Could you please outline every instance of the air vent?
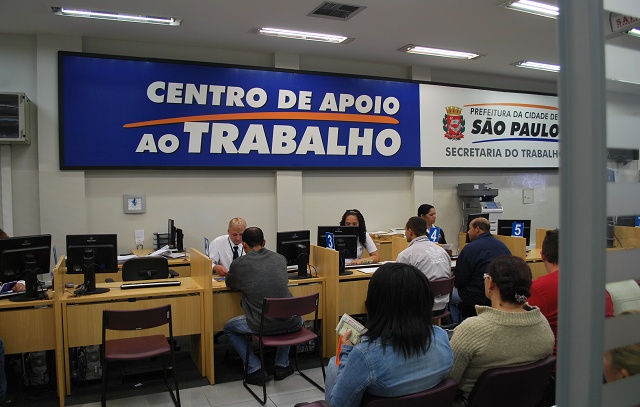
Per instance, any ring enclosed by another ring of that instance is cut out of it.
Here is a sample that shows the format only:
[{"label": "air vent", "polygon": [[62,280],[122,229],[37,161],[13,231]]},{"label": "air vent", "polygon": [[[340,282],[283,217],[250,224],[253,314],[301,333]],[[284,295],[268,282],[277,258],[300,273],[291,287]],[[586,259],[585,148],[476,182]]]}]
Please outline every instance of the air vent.
[{"label": "air vent", "polygon": [[349,5],[331,2],[324,2],[311,12],[308,16],[344,21],[348,20],[367,7],[363,6],[359,6]]}]

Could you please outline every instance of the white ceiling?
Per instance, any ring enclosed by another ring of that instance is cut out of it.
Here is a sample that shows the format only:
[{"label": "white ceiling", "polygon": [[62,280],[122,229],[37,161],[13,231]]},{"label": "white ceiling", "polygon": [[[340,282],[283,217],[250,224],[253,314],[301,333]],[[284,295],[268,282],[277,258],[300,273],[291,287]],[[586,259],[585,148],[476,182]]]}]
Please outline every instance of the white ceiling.
[{"label": "white ceiling", "polygon": [[[367,7],[347,22],[306,16],[323,0],[112,0],[108,2],[93,0],[0,0],[0,32],[15,34],[47,33],[99,38],[271,53],[277,52],[405,66],[421,66],[437,69],[485,73],[553,82],[557,80],[557,74],[513,67],[513,63],[524,59],[555,64],[559,63],[556,39],[556,20],[510,10],[497,6],[502,0],[348,0],[347,4]],[[184,23],[178,27],[171,27],[55,16],[51,12],[51,6],[59,6],[182,18]],[[351,43],[338,45],[260,36],[249,32],[254,28],[264,26],[337,34],[355,38]],[[456,60],[407,54],[396,50],[407,44],[413,44],[474,52],[483,56],[475,60]],[[631,44],[640,50],[640,39],[633,38]],[[629,43],[630,39],[617,37],[615,41]]]}]

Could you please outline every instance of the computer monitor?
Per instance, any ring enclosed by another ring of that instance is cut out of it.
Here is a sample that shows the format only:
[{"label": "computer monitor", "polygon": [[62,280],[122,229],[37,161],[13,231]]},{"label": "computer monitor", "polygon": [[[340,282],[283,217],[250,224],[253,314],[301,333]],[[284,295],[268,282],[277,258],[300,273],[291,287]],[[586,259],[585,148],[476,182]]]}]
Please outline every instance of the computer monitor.
[{"label": "computer monitor", "polygon": [[517,220],[503,219],[499,219],[497,227],[497,234],[504,236],[517,236],[518,231],[514,231],[514,223],[520,223],[525,224],[520,237],[524,237],[526,240],[526,246],[530,246],[530,240],[531,220]]},{"label": "computer monitor", "polygon": [[184,235],[183,234],[182,229],[177,228],[173,219],[168,219],[168,244],[170,249],[174,249],[180,251],[184,251],[183,243],[183,239]]},{"label": "computer monitor", "polygon": [[277,232],[276,247],[277,252],[285,257],[287,261],[287,266],[297,265],[297,275],[288,277],[291,279],[303,279],[308,277],[307,266],[309,261],[310,243],[310,230],[301,230],[299,231],[293,231]]},{"label": "computer monitor", "polygon": [[24,279],[25,281],[26,291],[24,296],[16,296],[11,298],[12,301],[30,301],[44,298],[37,279],[38,274],[48,273],[50,269],[51,243],[51,235],[36,235],[34,236],[21,236],[4,239],[0,239],[0,279],[3,283]]},{"label": "computer monitor", "polygon": [[624,216],[617,216],[616,221],[616,226],[622,226],[635,227],[636,223],[636,216],[639,216],[637,215],[628,215]]},{"label": "computer monitor", "polygon": [[117,252],[117,234],[89,234],[85,235],[67,235],[66,240],[67,256],[66,260],[67,274],[84,274],[84,282],[82,286],[76,290],[76,295],[87,295],[108,292],[109,288],[95,288],[95,273],[114,273],[118,272]]},{"label": "computer monitor", "polygon": [[353,273],[349,270],[345,270],[345,260],[348,259],[357,257],[358,234],[359,228],[356,226],[318,226],[318,233],[317,238],[318,246],[327,247],[326,236],[326,232],[333,233],[335,241],[334,244],[336,249],[339,253],[339,275],[348,275]]}]

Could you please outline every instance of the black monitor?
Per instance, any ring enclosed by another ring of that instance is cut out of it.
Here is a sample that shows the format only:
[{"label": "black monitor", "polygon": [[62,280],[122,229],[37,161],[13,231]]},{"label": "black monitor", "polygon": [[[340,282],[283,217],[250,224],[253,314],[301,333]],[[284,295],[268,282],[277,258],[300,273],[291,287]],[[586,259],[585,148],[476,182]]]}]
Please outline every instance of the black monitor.
[{"label": "black monitor", "polygon": [[357,257],[358,234],[359,227],[355,226],[318,226],[318,239],[317,237],[318,246],[327,247],[326,236],[326,232],[333,233],[335,241],[334,245],[340,256],[339,261],[339,275],[348,275],[353,273],[349,270],[345,270],[345,260],[348,259]]},{"label": "black monitor", "polygon": [[184,251],[183,243],[183,239],[184,235],[183,234],[182,229],[177,228],[173,219],[168,219],[168,244],[170,249],[174,249],[180,251]]},{"label": "black monitor", "polygon": [[530,246],[530,240],[531,220],[519,220],[499,219],[497,227],[497,234],[505,236],[517,236],[512,233],[514,227],[514,223],[520,223],[524,224],[524,229],[523,229],[520,237],[524,237],[526,240],[526,246]]},{"label": "black monitor", "polygon": [[309,261],[310,243],[310,230],[301,230],[299,231],[295,231],[277,232],[276,248],[278,253],[284,256],[287,261],[287,266],[297,265],[297,275],[288,277],[291,279],[303,279],[308,277],[307,266]]},{"label": "black monitor", "polygon": [[637,215],[629,215],[625,216],[617,216],[616,221],[616,226],[622,226],[635,227],[635,220]]},{"label": "black monitor", "polygon": [[11,297],[11,301],[29,301],[43,299],[44,295],[41,290],[37,278],[38,274],[48,273],[50,269],[51,243],[51,235],[37,235],[33,236],[23,236],[4,239],[0,239],[0,281],[7,282],[24,279],[26,291],[24,297],[22,295]]},{"label": "black monitor", "polygon": [[84,282],[81,288],[78,288],[75,293],[78,295],[87,295],[108,292],[109,288],[96,288],[95,273],[114,273],[118,272],[117,252],[117,234],[88,234],[86,235],[66,235],[66,241],[67,255],[66,260],[67,274],[84,274]]}]

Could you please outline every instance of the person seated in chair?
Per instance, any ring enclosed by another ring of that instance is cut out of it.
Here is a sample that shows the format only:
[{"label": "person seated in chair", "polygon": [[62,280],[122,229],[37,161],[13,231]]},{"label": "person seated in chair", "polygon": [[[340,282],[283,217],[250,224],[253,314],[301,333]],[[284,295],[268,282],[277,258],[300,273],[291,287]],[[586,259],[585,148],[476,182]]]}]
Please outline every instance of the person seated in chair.
[{"label": "person seated in chair", "polygon": [[228,226],[228,234],[219,236],[214,239],[210,246],[210,255],[213,262],[213,273],[217,273],[221,277],[225,277],[232,261],[245,254],[242,244],[242,234],[247,227],[246,221],[242,218],[237,217],[230,220]]},{"label": "person seated in chair", "polygon": [[526,303],[532,281],[531,270],[522,258],[512,256],[499,256],[490,263],[484,276],[484,284],[485,294],[490,301],[492,307],[475,305],[477,316],[465,319],[454,331],[451,343],[454,355],[454,363],[449,376],[457,381],[464,397],[468,396],[480,375],[487,369],[525,364],[534,362],[552,354],[554,343],[554,336],[547,320],[537,307],[529,307]]},{"label": "person seated in chair", "polygon": [[[445,250],[437,244],[429,240],[427,236],[427,223],[422,217],[414,216],[409,219],[405,226],[405,235],[409,245],[406,249],[399,253],[396,261],[414,266],[424,273],[429,280],[447,279],[451,277],[451,259]],[[443,295],[436,298],[433,310],[435,315],[441,314],[448,302],[449,295]]]},{"label": "person seated in chair", "polygon": [[480,217],[469,222],[468,235],[471,242],[463,247],[457,260],[454,274],[455,280],[455,287],[451,295],[450,308],[454,322],[458,324],[461,320],[456,304],[465,305],[471,309],[471,314],[475,315],[473,305],[488,305],[484,290],[483,276],[489,263],[498,256],[512,254],[505,244],[493,236],[490,232],[490,223],[488,219]]},{"label": "person seated in chair", "polygon": [[[628,345],[605,352],[604,359],[604,375],[606,382],[610,382],[626,378],[634,375],[640,373],[640,342],[634,344]],[[640,313],[640,310],[629,310],[621,313],[621,315]]]},{"label": "person seated in chair", "polygon": [[[293,296],[288,287],[288,277],[285,258],[281,255],[264,248],[266,243],[262,230],[256,227],[251,227],[244,230],[242,234],[242,243],[245,255],[238,258],[231,263],[230,268],[225,280],[226,286],[232,289],[242,291],[243,295],[241,304],[245,314],[231,319],[224,325],[224,331],[232,345],[241,358],[244,367],[246,363],[247,334],[257,334],[260,328],[260,323],[264,298],[289,298]],[[302,320],[299,315],[285,320],[273,319],[264,322],[265,334],[278,334],[299,331],[302,325]],[[271,380],[273,376],[267,375],[258,357],[250,352],[249,358],[246,383],[260,385]],[[282,380],[292,374],[294,370],[289,364],[289,346],[277,347],[275,362],[275,380]]]},{"label": "person seated in chair", "polygon": [[453,358],[447,335],[442,328],[432,325],[432,311],[434,300],[427,277],[414,266],[401,263],[386,263],[376,271],[370,281],[365,302],[367,313],[366,331],[359,344],[350,343],[351,331],[345,333],[339,356],[339,366],[336,365],[336,357],[331,358],[328,365],[325,386],[325,398],[332,406],[349,407],[358,407],[365,393],[381,397],[398,397],[424,391],[437,385],[445,378],[451,367]]}]

